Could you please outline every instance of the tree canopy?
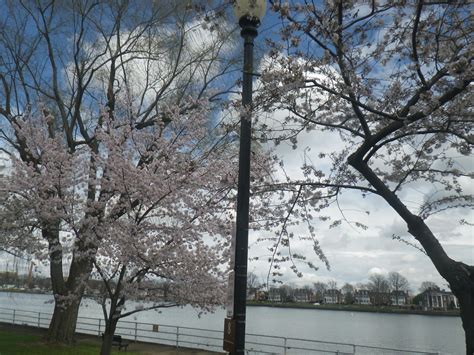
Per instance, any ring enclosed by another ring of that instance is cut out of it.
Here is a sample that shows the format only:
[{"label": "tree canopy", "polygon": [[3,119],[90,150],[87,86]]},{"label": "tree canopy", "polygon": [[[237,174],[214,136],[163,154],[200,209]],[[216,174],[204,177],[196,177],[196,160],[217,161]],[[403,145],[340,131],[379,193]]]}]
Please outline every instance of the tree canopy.
[{"label": "tree canopy", "polygon": [[[208,261],[201,276],[220,285],[222,276],[214,263],[220,263],[228,247],[234,179],[235,140],[216,118],[217,102],[234,84],[220,80],[223,75],[232,71],[236,62],[230,48],[233,32],[224,26],[215,26],[219,8],[208,2],[188,6],[185,2],[47,1],[5,1],[0,19],[0,149],[8,153],[13,163],[11,173],[2,185],[1,227],[3,248],[31,253],[49,266],[55,301],[55,309],[49,332],[50,341],[72,341],[78,309],[87,279],[94,267],[100,268],[106,279],[122,267],[128,277],[142,277],[145,270],[177,283],[197,270],[204,259]],[[193,304],[215,303],[223,288],[219,286],[206,289],[216,293]],[[220,251],[204,245],[203,237],[214,238],[221,235]],[[175,273],[163,270],[165,264],[175,265]]]}]

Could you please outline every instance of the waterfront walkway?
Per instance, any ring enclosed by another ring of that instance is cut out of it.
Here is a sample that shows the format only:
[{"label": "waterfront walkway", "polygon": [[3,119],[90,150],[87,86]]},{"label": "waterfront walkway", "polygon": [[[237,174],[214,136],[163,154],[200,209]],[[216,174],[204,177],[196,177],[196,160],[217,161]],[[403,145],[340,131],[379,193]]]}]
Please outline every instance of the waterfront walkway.
[{"label": "waterfront walkway", "polygon": [[[149,355],[155,354],[166,355],[186,354],[203,355],[212,355],[223,354],[221,353],[185,348],[176,348],[171,346],[147,343],[138,341],[137,342],[131,341],[127,351]],[[5,323],[0,323],[0,331],[5,332],[11,332],[17,334],[30,335],[34,335],[42,337],[46,334],[47,329],[21,325],[16,325]],[[82,334],[76,334],[76,340],[78,344],[83,344],[96,345],[100,347],[101,339],[97,336]]]}]

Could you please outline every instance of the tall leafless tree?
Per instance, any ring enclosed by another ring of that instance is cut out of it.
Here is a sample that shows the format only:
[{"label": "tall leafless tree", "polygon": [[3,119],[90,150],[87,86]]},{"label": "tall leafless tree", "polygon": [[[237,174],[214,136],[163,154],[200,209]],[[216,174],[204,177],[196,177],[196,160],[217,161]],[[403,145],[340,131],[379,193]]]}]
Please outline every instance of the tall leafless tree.
[{"label": "tall leafless tree", "polygon": [[409,285],[408,281],[404,276],[397,272],[390,272],[388,275],[388,280],[391,290],[394,292],[395,302],[398,307],[399,303],[399,292],[402,291],[407,291],[409,287]]},{"label": "tall leafless tree", "polygon": [[373,305],[383,305],[389,302],[388,295],[390,290],[390,286],[388,280],[384,275],[378,274],[374,274],[369,277],[369,289],[372,293]]}]

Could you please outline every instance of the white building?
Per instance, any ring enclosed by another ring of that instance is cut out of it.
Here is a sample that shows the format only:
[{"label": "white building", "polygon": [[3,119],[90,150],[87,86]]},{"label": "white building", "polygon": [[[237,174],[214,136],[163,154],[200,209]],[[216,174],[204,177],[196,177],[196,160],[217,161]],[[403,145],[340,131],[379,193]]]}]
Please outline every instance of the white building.
[{"label": "white building", "polygon": [[444,310],[456,308],[459,308],[459,304],[457,298],[450,292],[444,290],[434,289],[428,289],[423,292],[422,305],[425,310]]},{"label": "white building", "polygon": [[357,290],[354,295],[354,299],[356,304],[370,305],[371,303],[369,290]]},{"label": "white building", "polygon": [[329,304],[338,304],[342,303],[342,295],[340,291],[336,289],[329,289],[324,292],[324,303]]},{"label": "white building", "polygon": [[406,292],[404,291],[392,291],[390,295],[390,300],[392,305],[406,305],[407,303],[408,296]]},{"label": "white building", "polygon": [[275,302],[281,302],[282,300],[280,290],[277,288],[270,288],[268,294],[268,301]]}]

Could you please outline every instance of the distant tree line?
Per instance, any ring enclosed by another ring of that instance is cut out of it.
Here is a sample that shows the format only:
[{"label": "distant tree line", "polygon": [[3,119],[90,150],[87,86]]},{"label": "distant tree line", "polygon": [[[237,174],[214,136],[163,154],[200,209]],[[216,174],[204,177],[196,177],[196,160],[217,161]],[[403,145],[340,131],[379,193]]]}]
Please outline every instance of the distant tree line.
[{"label": "distant tree line", "polygon": [[[346,282],[340,288],[335,280],[324,282],[320,281],[299,287],[293,283],[283,284],[279,286],[267,287],[261,282],[256,274],[250,273],[247,281],[248,299],[259,301],[288,302],[325,303],[350,304],[365,304],[375,306],[381,306],[390,305],[395,306],[412,305],[419,306],[425,303],[424,298],[425,293],[430,291],[446,293],[451,293],[441,289],[437,284],[431,281],[423,281],[416,295],[411,294],[409,282],[404,276],[397,272],[391,272],[386,276],[379,274],[374,274],[369,277],[369,283],[358,283],[354,285]],[[52,292],[51,279],[40,275],[22,274],[15,271],[2,271],[0,275],[0,289],[9,290],[22,290],[36,292]],[[106,303],[107,299],[103,280],[97,279],[88,279],[85,293],[102,305]],[[155,296],[162,301],[173,302],[173,296],[169,289],[169,283],[158,281],[148,285],[156,290]],[[457,308],[451,303],[449,309]],[[367,298],[367,302],[360,301],[365,297]],[[110,287],[117,287],[114,283]]]},{"label": "distant tree line", "polygon": [[[16,272],[9,271],[0,272],[0,289],[9,290],[14,290],[38,292],[52,292],[51,279],[52,278],[43,276],[36,275],[20,274]],[[98,278],[92,278],[86,281],[85,294],[95,300],[101,305],[107,303],[107,291],[103,281]],[[156,292],[154,293],[156,297],[155,301],[160,301],[174,302],[172,292],[170,292],[170,283],[156,280],[155,282],[149,282],[148,287],[153,288]],[[111,281],[109,287],[116,288],[118,283]],[[142,301],[147,302],[144,298]],[[136,299],[140,301],[140,297]]]},{"label": "distant tree line", "polygon": [[408,303],[419,304],[423,293],[429,290],[440,290],[440,287],[435,283],[431,281],[423,281],[419,289],[419,293],[412,297],[410,285],[408,279],[398,272],[391,272],[387,275],[377,274],[372,274],[369,278],[369,282],[365,283],[358,283],[354,285],[346,282],[340,288],[336,280],[330,280],[326,282],[319,281],[309,285],[297,286],[293,283],[283,284],[279,286],[266,286],[264,282],[260,283],[257,276],[253,273],[249,273],[247,285],[249,299],[285,302],[305,302],[328,303],[325,299],[329,296],[334,299],[329,298],[331,303],[353,304],[358,302],[356,296],[365,292],[370,299],[370,304],[375,305],[400,305]]},{"label": "distant tree line", "polygon": [[37,276],[32,276],[30,277],[26,274],[19,274],[16,272],[8,271],[0,272],[0,286],[3,288],[20,288],[31,289],[35,288],[43,290],[51,290],[51,282],[50,278]]}]

